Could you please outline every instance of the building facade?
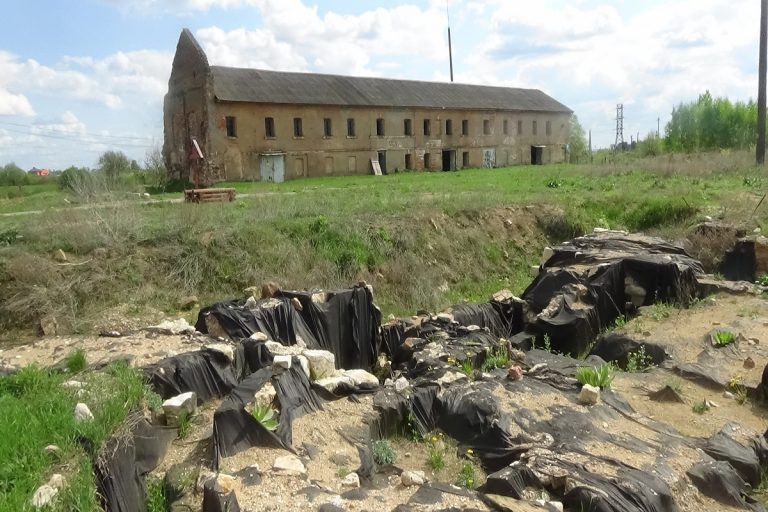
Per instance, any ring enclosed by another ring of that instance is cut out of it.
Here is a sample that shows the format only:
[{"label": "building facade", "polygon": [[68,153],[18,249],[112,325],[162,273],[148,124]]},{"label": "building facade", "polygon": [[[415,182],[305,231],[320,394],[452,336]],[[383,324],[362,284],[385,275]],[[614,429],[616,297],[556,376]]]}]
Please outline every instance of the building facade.
[{"label": "building facade", "polygon": [[565,161],[571,110],[538,90],[298,73],[290,73],[212,66],[192,34],[185,28],[179,40],[164,106],[164,157],[173,177],[206,184],[224,180],[257,180],[280,181],[303,177],[361,174],[372,174],[376,161],[384,174],[398,170],[446,170],[537,163],[555,163]]}]

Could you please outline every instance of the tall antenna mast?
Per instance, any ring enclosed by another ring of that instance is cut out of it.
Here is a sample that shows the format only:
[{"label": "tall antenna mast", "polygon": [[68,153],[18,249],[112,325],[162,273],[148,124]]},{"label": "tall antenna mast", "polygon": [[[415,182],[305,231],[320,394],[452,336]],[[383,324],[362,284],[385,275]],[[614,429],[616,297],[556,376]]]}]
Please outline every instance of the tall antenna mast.
[{"label": "tall antenna mast", "polygon": [[450,74],[451,82],[454,83],[454,76],[452,54],[452,45],[451,34],[450,21],[449,4],[449,0],[446,0],[446,10],[448,25],[448,36],[449,54],[450,70]]}]

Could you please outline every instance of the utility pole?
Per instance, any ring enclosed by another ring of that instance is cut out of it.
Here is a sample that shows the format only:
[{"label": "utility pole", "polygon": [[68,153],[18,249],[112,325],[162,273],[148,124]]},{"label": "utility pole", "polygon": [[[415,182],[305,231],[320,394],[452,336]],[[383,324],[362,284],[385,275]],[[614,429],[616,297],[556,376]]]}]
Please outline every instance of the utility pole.
[{"label": "utility pole", "polygon": [[657,117],[657,138],[660,138],[660,117]]},{"label": "utility pole", "polygon": [[[623,129],[624,119],[624,108],[623,104],[617,104],[616,129],[616,133],[615,148],[623,150],[625,142],[624,141]],[[768,0],[762,0],[767,2]]]},{"label": "utility pole", "polygon": [[766,73],[768,69],[768,0],[761,0],[760,29],[759,81],[758,102],[758,123],[757,130],[758,136],[756,153],[756,161],[759,166],[765,164],[766,136]]},{"label": "utility pole", "polygon": [[450,21],[449,6],[449,2],[450,1],[446,0],[446,10],[448,25],[448,41],[449,51],[450,73],[450,77],[452,84],[454,81],[454,75],[452,53],[452,45],[451,34]]}]

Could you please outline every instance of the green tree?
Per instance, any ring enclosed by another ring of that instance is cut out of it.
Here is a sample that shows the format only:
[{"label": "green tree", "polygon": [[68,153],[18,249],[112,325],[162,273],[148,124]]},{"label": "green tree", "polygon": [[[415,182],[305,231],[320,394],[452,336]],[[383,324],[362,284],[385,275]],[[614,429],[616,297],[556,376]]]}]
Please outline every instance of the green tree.
[{"label": "green tree", "polygon": [[588,143],[586,139],[585,132],[580,123],[577,116],[573,114],[570,120],[570,126],[568,142],[569,152],[569,159],[570,163],[582,163],[587,161],[589,157],[588,150]]},{"label": "green tree", "polygon": [[14,163],[10,163],[0,168],[0,185],[12,186],[16,186],[20,187],[28,183],[28,174],[22,169]]},{"label": "green tree", "polygon": [[98,161],[97,170],[105,175],[108,181],[115,182],[121,174],[131,171],[131,162],[124,153],[117,151],[107,151],[100,156]]}]

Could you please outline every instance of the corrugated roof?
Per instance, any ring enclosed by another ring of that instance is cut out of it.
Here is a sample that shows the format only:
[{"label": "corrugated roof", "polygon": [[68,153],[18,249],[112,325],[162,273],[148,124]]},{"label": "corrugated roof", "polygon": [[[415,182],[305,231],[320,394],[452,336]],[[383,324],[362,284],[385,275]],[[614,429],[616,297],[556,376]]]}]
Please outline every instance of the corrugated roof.
[{"label": "corrugated roof", "polygon": [[258,103],[357,106],[437,108],[491,110],[513,110],[570,113],[570,109],[539,90],[449,83],[415,81],[303,73],[267,71],[263,70],[212,66],[214,93],[219,101]]}]

